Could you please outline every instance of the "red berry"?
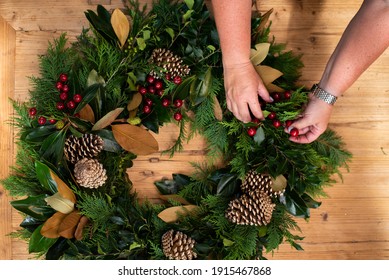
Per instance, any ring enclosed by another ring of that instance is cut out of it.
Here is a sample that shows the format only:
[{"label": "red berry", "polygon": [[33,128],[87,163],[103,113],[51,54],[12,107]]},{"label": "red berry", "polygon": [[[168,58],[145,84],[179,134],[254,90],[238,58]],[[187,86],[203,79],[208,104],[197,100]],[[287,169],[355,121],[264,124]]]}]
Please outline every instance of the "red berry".
[{"label": "red berry", "polygon": [[156,90],[157,89],[158,90],[163,88],[163,82],[160,80],[156,80],[154,84]]},{"label": "red berry", "polygon": [[154,84],[155,80],[155,78],[153,76],[149,75],[148,75],[146,79],[146,81],[150,84]]},{"label": "red berry", "polygon": [[260,120],[258,118],[254,118],[250,121],[257,124],[261,123],[260,122]]},{"label": "red berry", "polygon": [[274,112],[270,112],[271,113],[267,116],[269,120],[270,118],[271,120],[276,118],[276,113]]},{"label": "red berry", "polygon": [[291,126],[293,122],[293,120],[287,120],[285,123],[285,127],[287,128]]},{"label": "red berry", "polygon": [[38,118],[38,124],[40,125],[44,125],[46,122],[46,118],[42,116]]},{"label": "red berry", "polygon": [[62,90],[63,86],[62,82],[58,81],[56,84],[56,88],[58,91]]},{"label": "red berry", "polygon": [[278,93],[273,93],[272,96],[273,100],[276,102],[280,101],[281,97],[282,96]]},{"label": "red berry", "polygon": [[72,100],[71,100],[67,102],[66,105],[68,109],[74,109],[76,105],[74,101]]},{"label": "red berry", "polygon": [[64,92],[68,92],[70,89],[68,85],[66,84],[65,83],[62,87],[62,91]]},{"label": "red berry", "polygon": [[59,79],[61,82],[65,82],[69,79],[68,78],[67,74],[63,73],[61,74],[60,74]]},{"label": "red berry", "polygon": [[282,125],[280,120],[273,120],[273,126],[277,128],[281,126]]},{"label": "red berry", "polygon": [[176,112],[176,114],[175,112],[173,116],[176,121],[178,121],[182,120],[182,114],[180,112]]},{"label": "red berry", "polygon": [[77,118],[80,118],[80,113],[75,113],[73,116]]},{"label": "red berry", "polygon": [[290,98],[292,94],[290,91],[286,91],[284,94],[284,98],[286,99],[290,99]]},{"label": "red berry", "polygon": [[75,94],[73,97],[73,101],[77,103],[80,103],[82,100],[82,96],[79,94]]},{"label": "red berry", "polygon": [[172,76],[168,73],[165,74],[165,79],[169,81],[170,81],[172,77],[170,77]]},{"label": "red berry", "polygon": [[153,94],[157,91],[156,90],[154,86],[151,85],[147,87],[147,89],[148,93]]},{"label": "red berry", "polygon": [[54,119],[50,119],[49,122],[51,124],[55,124],[56,122],[56,120]]},{"label": "red berry", "polygon": [[146,114],[149,114],[151,111],[151,107],[147,105],[146,104],[143,108],[143,112]]},{"label": "red berry", "polygon": [[180,108],[183,104],[183,101],[181,99],[178,99],[174,100],[174,105],[176,108]]},{"label": "red berry", "polygon": [[250,127],[249,129],[248,127],[247,134],[252,137],[253,136],[256,134],[257,130],[255,127]]},{"label": "red berry", "polygon": [[299,134],[299,130],[296,128],[292,128],[290,132],[290,135],[294,137],[297,137]]},{"label": "red berry", "polygon": [[57,102],[56,107],[58,110],[63,110],[65,107],[64,103],[62,102]]},{"label": "red berry", "polygon": [[175,76],[173,79],[173,83],[177,85],[181,84],[182,82],[182,78],[179,76]]},{"label": "red berry", "polygon": [[59,96],[60,99],[64,101],[67,100],[68,96],[68,93],[66,92],[61,92]]},{"label": "red berry", "polygon": [[165,107],[169,107],[170,103],[170,100],[168,98],[164,98],[163,100],[162,98],[162,106]]},{"label": "red berry", "polygon": [[147,89],[145,87],[141,86],[138,88],[138,92],[143,95],[145,95],[147,93]]},{"label": "red berry", "polygon": [[34,107],[33,107],[29,109],[29,113],[30,117],[32,117],[36,115],[37,111],[38,110]]},{"label": "red berry", "polygon": [[146,98],[144,101],[146,105],[151,106],[153,105],[153,101],[149,98]]},{"label": "red berry", "polygon": [[156,94],[161,97],[162,96],[164,92],[163,89],[158,89],[155,91],[155,95]]}]

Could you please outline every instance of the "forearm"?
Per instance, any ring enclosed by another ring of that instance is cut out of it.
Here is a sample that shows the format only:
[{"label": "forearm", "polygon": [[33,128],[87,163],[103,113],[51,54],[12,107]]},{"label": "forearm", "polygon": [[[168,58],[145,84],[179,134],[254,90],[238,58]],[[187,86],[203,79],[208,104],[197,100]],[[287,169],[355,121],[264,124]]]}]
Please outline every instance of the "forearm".
[{"label": "forearm", "polygon": [[389,46],[389,1],[377,0],[365,0],[358,12],[349,24],[329,61],[320,82],[320,87],[333,94],[339,96],[349,88],[359,77]]},{"label": "forearm", "polygon": [[212,0],[213,11],[220,40],[224,66],[235,66],[240,64],[249,62],[250,56],[251,30],[251,10],[252,0]]}]

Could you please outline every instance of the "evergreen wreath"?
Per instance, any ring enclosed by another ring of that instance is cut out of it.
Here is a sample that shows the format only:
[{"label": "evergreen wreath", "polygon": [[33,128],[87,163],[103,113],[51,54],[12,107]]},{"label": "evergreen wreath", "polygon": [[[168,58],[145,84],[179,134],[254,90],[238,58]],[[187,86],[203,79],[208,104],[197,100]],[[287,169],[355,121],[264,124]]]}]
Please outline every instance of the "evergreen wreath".
[{"label": "evergreen wreath", "polygon": [[[40,57],[40,77],[31,77],[32,87],[28,102],[12,101],[16,113],[11,123],[18,128],[16,164],[10,176],[1,181],[12,197],[18,198],[10,203],[25,216],[20,231],[12,234],[28,241],[30,253],[50,259],[264,259],[263,253],[275,251],[283,241],[300,250],[298,242],[304,238],[293,233],[299,230],[295,217],[309,218],[309,209],[319,207],[318,197],[325,195],[324,188],[335,182],[334,177],[351,157],[340,137],[329,128],[316,142],[305,145],[296,144],[288,140],[289,135],[284,131],[301,113],[308,99],[308,91],[295,85],[302,67],[300,56],[285,50],[285,46],[269,39],[270,25],[267,21],[271,11],[264,14],[255,11],[252,20],[252,60],[274,100],[272,104],[261,101],[266,120],[254,119],[248,125],[238,121],[226,108],[220,47],[215,24],[203,0],[186,0],[182,2],[159,0],[149,10],[130,0],[124,7],[111,12],[99,5],[96,12],[91,10],[84,12],[90,24],[71,45],[64,34],[49,44],[46,54]],[[149,131],[156,132],[167,122],[176,122],[180,128],[177,142],[168,152],[172,156],[182,149],[182,144],[198,132],[206,139],[209,161],[197,165],[194,174],[173,174],[172,178],[154,182],[166,202],[162,204],[140,203],[126,172],[136,157],[158,151],[158,143]]]}]

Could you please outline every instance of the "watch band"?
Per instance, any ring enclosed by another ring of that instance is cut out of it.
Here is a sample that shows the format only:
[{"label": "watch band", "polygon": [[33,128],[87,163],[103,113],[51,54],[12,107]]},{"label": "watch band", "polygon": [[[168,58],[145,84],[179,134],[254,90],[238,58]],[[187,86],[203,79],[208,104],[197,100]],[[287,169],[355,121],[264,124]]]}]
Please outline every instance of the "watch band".
[{"label": "watch band", "polygon": [[327,92],[318,86],[318,84],[314,84],[311,89],[312,94],[316,97],[331,105],[334,105],[337,99],[337,97]]}]

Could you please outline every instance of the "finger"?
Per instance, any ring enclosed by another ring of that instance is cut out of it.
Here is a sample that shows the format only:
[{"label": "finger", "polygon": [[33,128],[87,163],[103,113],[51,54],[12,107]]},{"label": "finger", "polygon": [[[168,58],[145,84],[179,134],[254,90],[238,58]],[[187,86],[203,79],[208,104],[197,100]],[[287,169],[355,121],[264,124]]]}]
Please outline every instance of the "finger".
[{"label": "finger", "polygon": [[264,118],[261,108],[260,103],[257,101],[252,101],[254,102],[250,102],[249,105],[250,110],[254,117],[256,117],[258,119],[263,120]]},{"label": "finger", "polygon": [[289,139],[291,141],[297,143],[303,144],[307,144],[312,142],[316,140],[320,135],[321,134],[312,133],[314,132],[310,131],[308,133],[294,137],[291,136]]},{"label": "finger", "polygon": [[275,101],[271,97],[268,91],[265,86],[264,86],[262,82],[258,87],[258,94],[264,101],[268,102],[272,102]]},{"label": "finger", "polygon": [[251,118],[248,105],[246,102],[242,101],[237,104],[235,104],[237,109],[236,109],[237,111],[235,115],[237,118],[246,123],[251,121]]}]

